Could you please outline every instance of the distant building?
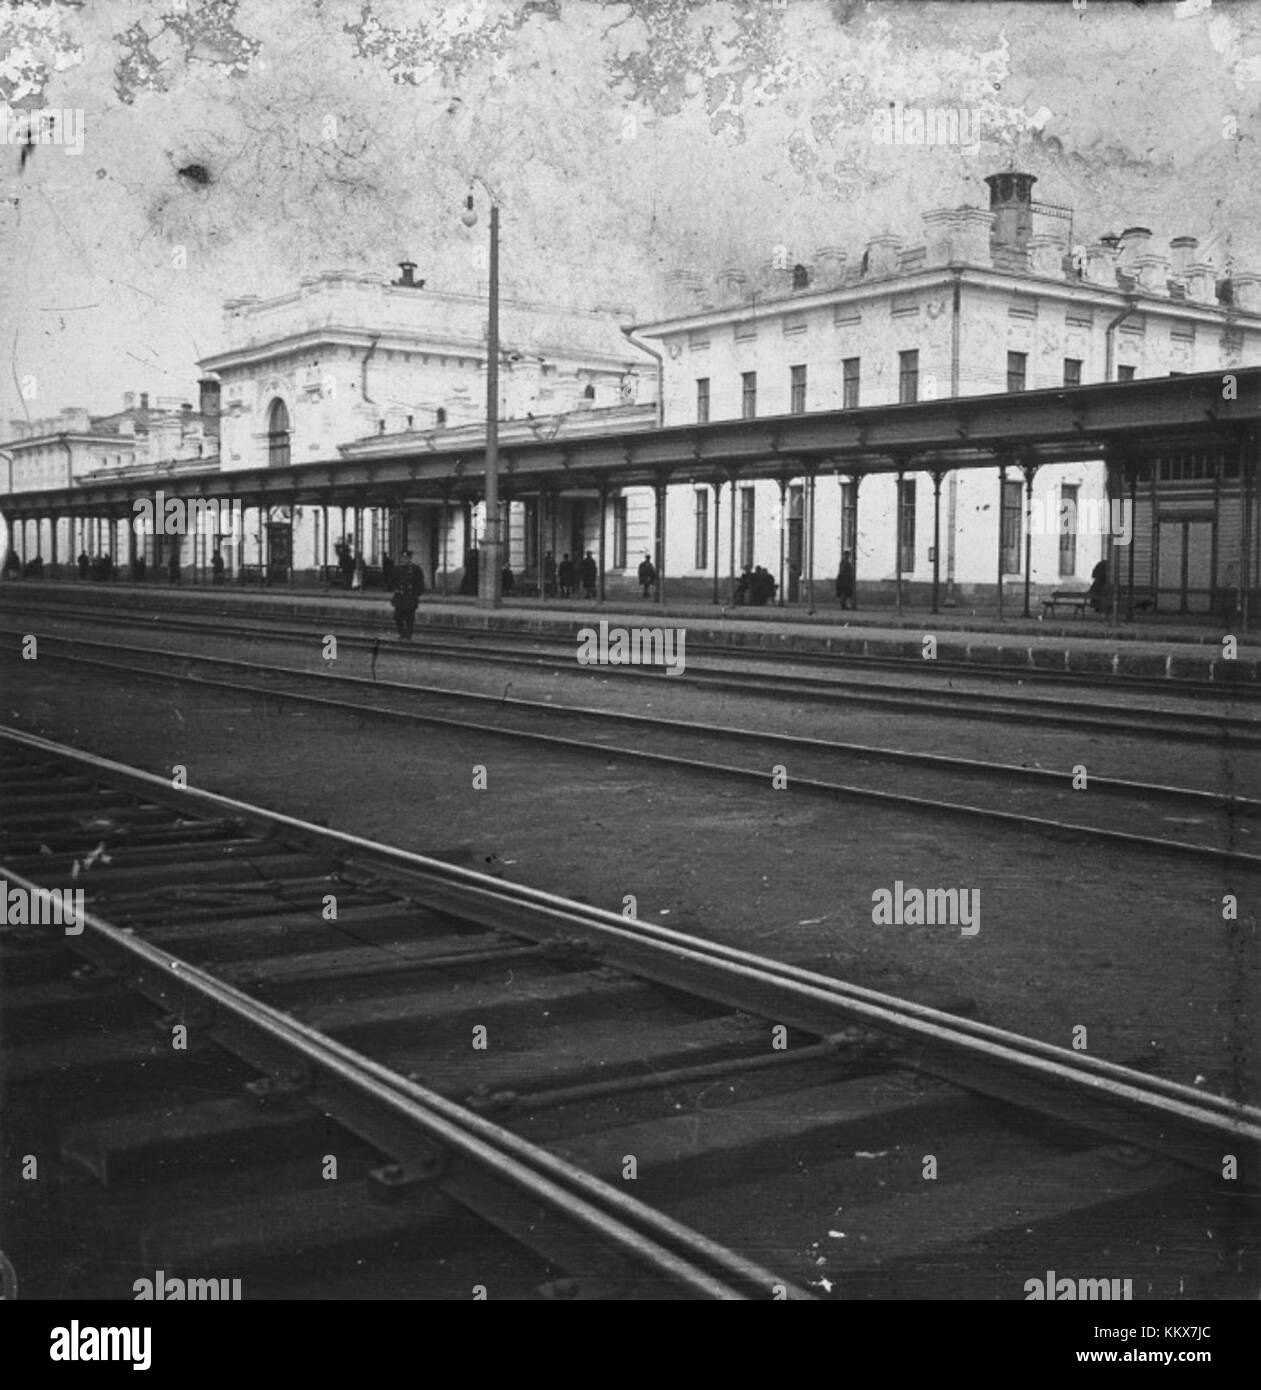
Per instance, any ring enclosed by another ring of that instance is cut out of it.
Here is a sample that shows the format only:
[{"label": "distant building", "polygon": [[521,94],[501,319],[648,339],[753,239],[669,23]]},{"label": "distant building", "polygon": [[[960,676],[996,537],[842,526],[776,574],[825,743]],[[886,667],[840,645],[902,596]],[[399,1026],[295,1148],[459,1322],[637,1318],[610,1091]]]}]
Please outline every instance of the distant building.
[{"label": "distant building", "polygon": [[[1144,227],[1075,246],[1070,211],[1033,201],[1034,176],[1012,172],[989,177],[990,207],[934,210],[924,215],[923,244],[905,248],[895,236],[873,236],[859,257],[833,246],[801,259],[782,246],[756,276],[732,267],[711,283],[686,270],[668,277],[675,313],[637,328],[663,348],[663,412],[666,425],[851,408],[993,392],[1038,390],[1261,363],[1261,275],[1223,275],[1197,257],[1197,239],[1183,236],[1158,249]],[[860,594],[888,601],[899,573],[913,590],[932,582],[934,482],[911,461],[899,492],[896,475],[821,477],[815,486],[814,572],[817,581],[835,576],[843,550],[855,552]],[[737,483],[735,554],[731,553],[727,488],[719,527],[714,525],[712,488],[702,485],[670,487],[666,567],[673,593],[709,594],[716,563],[721,577],[755,563],[777,572],[782,534],[786,571],[807,564],[808,494],[803,477],[786,476],[782,490],[775,482]],[[1026,528],[1023,474],[1013,466],[1000,493],[998,469],[948,472],[941,481],[941,577],[957,596],[995,589],[1000,561],[1005,587],[1023,584]],[[1095,459],[1037,470],[1033,484],[1032,582],[1045,588],[1084,583],[1107,547],[1106,536],[1047,526],[1047,518],[1097,515],[1106,490],[1106,467]],[[1181,557],[1210,552],[1188,535],[1168,484],[1194,481],[1211,493],[1213,469],[1236,466],[1202,459],[1161,468],[1159,522],[1155,543],[1150,522],[1153,492],[1145,479],[1136,509],[1148,525],[1135,536],[1139,576],[1150,570],[1156,545],[1161,584],[1206,606],[1210,576]],[[653,526],[652,493],[627,492],[632,552],[647,549]],[[1239,534],[1238,503],[1225,500],[1218,521],[1224,558]],[[1186,501],[1202,524],[1204,497]]]},{"label": "distant building", "polygon": [[[215,467],[218,459],[218,421],[213,383],[204,383],[198,409],[186,399],[131,392],[124,393],[122,411],[92,417],[85,408],[67,408],[54,417],[9,420],[8,437],[0,442],[0,454],[12,461],[5,491],[22,492],[72,486],[88,477],[122,477]],[[93,556],[112,550],[116,543],[107,524],[96,522],[72,523],[60,521],[55,544],[58,559],[65,564],[83,549]],[[50,534],[45,558],[51,559],[54,545]]]}]

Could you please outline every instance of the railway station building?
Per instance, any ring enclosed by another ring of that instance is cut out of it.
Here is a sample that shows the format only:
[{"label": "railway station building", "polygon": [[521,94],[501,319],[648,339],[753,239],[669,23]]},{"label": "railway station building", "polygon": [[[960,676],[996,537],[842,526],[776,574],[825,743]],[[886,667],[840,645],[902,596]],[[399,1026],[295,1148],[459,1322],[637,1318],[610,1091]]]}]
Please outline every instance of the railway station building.
[{"label": "railway station building", "polygon": [[[727,602],[744,567],[765,566],[789,602],[827,595],[845,551],[854,557],[860,605],[1013,605],[1014,596],[1085,587],[1101,557],[1146,609],[1208,613],[1226,592],[1257,586],[1255,436],[1189,427],[1165,440],[1095,429],[1074,452],[1058,434],[1046,448],[1000,419],[1018,396],[1052,394],[1064,419],[1085,387],[1221,372],[1224,395],[1234,374],[1261,362],[1261,275],[1215,268],[1190,235],[1158,246],[1144,226],[1079,241],[1070,210],[1034,200],[1034,176],[1010,171],[987,178],[988,205],[928,211],[918,246],[877,234],[860,247],[778,248],[762,267],[705,278],[685,269],[669,274],[659,316],[629,327],[630,312],[586,312],[502,299],[499,403],[504,554],[523,594],[536,593],[544,555],[599,556],[603,594],[638,593],[634,571],[649,553],[675,599]],[[128,404],[118,416],[28,425],[8,443],[17,553],[68,565],[81,542],[161,572],[173,553],[195,583],[209,578],[212,549],[222,547],[230,580],[347,583],[337,555],[348,543],[370,588],[386,558],[411,547],[434,589],[457,593],[484,524],[486,299],[428,287],[405,261],[397,278],[335,270],[274,298],[235,297],[225,305],[223,350],[201,361],[200,403]],[[240,533],[136,537],[131,507],[166,484],[202,499],[225,498],[244,511]],[[958,401],[945,438],[897,425],[901,407]],[[969,438],[984,400],[985,448]]]},{"label": "railway station building", "polygon": [[[859,247],[825,246],[808,255],[782,245],[760,268],[731,267],[710,280],[685,268],[670,272],[666,294],[674,312],[637,328],[661,352],[663,420],[668,424],[774,416],[1240,368],[1261,362],[1261,274],[1223,274],[1197,256],[1197,238],[1182,235],[1162,246],[1138,225],[1083,245],[1073,237],[1072,210],[1035,201],[1033,176],[1010,171],[988,177],[988,206],[929,210],[917,246],[880,234]],[[950,600],[993,599],[997,585],[1020,590],[1030,565],[1032,584],[1045,591],[1085,584],[1109,545],[1104,516],[1111,517],[1106,461],[1098,458],[1039,468],[1028,481],[1017,449],[1008,469],[934,470],[908,458],[905,473],[866,477],[839,471],[815,484],[787,463],[776,480],[738,482],[722,527],[708,486],[670,489],[668,567],[678,589],[706,592],[711,571],[762,565],[792,586],[794,571],[834,577],[844,551],[851,552],[866,603],[925,590],[934,575],[934,489],[942,488],[941,567]],[[1238,561],[1239,466],[1236,458],[1177,453],[1138,479],[1128,520],[1137,571],[1164,608],[1204,610]],[[627,497],[632,518],[650,518],[655,499],[644,491]],[[1129,481],[1121,479],[1111,501],[1129,505]]]}]

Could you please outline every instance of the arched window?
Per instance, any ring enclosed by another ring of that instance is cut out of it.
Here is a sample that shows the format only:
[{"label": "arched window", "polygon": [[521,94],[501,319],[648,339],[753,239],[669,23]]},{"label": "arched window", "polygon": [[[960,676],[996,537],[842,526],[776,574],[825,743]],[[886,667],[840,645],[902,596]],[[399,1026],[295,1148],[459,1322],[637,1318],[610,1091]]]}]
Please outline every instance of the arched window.
[{"label": "arched window", "polygon": [[596,393],[594,384],[588,384],[585,388],[583,394],[584,400],[593,401],[595,400]]},{"label": "arched window", "polygon": [[290,423],[288,410],[283,401],[277,397],[271,404],[268,415],[268,467],[287,467],[290,463]]},{"label": "arched window", "polygon": [[436,426],[444,426],[447,422],[447,412],[445,408],[438,407],[436,411]]}]

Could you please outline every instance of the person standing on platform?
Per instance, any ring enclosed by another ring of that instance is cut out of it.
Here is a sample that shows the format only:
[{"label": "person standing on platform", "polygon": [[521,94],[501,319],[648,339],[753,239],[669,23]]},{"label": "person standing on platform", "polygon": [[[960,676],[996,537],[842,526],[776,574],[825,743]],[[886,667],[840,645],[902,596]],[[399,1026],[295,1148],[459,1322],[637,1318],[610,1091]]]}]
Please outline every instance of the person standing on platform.
[{"label": "person standing on platform", "polygon": [[590,551],[587,551],[579,567],[581,581],[585,596],[589,599],[595,599],[598,576],[598,565]]},{"label": "person standing on platform", "polygon": [[214,584],[222,584],[224,581],[225,563],[220,550],[217,546],[212,555],[211,565]]},{"label": "person standing on platform", "polygon": [[836,594],[842,610],[855,608],[855,569],[851,551],[845,551],[842,557],[836,581]]},{"label": "person standing on platform", "polygon": [[391,599],[397,629],[401,640],[410,640],[413,632],[415,614],[420,598],[424,591],[423,573],[413,560],[411,550],[403,552],[402,562],[396,573],[397,587]]},{"label": "person standing on platform", "polygon": [[639,582],[642,587],[642,595],[644,599],[650,599],[657,580],[657,573],[654,565],[649,555],[645,553],[644,558],[639,565],[637,573]]},{"label": "person standing on platform", "polygon": [[77,561],[78,572],[80,580],[85,580],[89,577],[90,567],[90,559],[85,550],[79,554]]},{"label": "person standing on platform", "polygon": [[567,552],[562,558],[558,570],[558,578],[560,597],[565,600],[572,596],[575,584],[575,567]]},{"label": "person standing on platform", "polygon": [[557,570],[556,564],[552,551],[546,551],[543,562],[544,596],[549,598],[554,596],[556,592]]},{"label": "person standing on platform", "polygon": [[334,547],[337,558],[338,569],[342,577],[342,583],[349,589],[353,577],[354,567],[354,559],[351,545],[348,538],[344,537]]}]

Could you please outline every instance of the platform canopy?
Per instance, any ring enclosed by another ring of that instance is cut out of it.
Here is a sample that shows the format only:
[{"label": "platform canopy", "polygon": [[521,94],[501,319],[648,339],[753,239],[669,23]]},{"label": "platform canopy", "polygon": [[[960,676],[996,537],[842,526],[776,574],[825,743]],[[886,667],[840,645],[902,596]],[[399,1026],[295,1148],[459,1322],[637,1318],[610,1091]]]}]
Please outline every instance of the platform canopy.
[{"label": "platform canopy", "polygon": [[[1261,421],[1261,367],[1068,388],[947,398],[916,403],[566,436],[562,439],[524,438],[500,446],[501,491],[507,499],[549,490],[561,493],[633,486],[799,477],[812,473],[848,475],[1034,465],[1101,459],[1128,465],[1173,452],[1240,449],[1246,475],[1256,472],[1255,445]],[[7,518],[127,514],[134,499],[162,490],[167,498],[240,499],[248,505],[386,505],[481,496],[483,455],[477,440],[444,446],[440,430],[420,437],[380,438],[347,446],[336,458],[277,468],[150,473],[98,479],[89,474],[73,486],[4,495],[0,507]]]}]

